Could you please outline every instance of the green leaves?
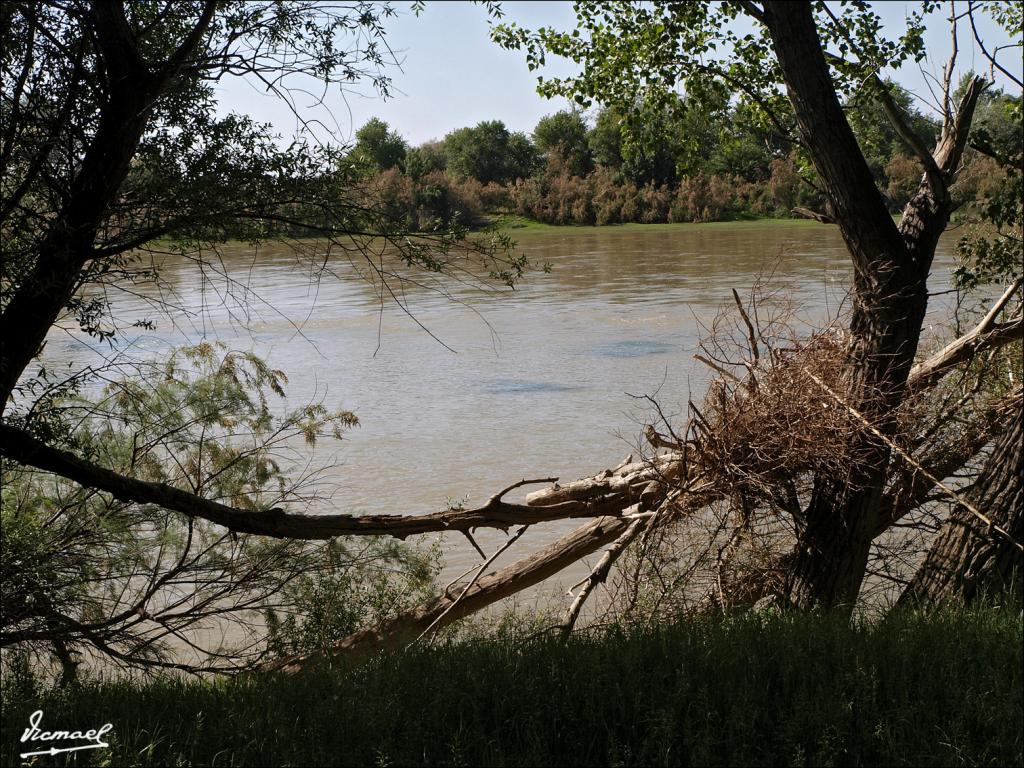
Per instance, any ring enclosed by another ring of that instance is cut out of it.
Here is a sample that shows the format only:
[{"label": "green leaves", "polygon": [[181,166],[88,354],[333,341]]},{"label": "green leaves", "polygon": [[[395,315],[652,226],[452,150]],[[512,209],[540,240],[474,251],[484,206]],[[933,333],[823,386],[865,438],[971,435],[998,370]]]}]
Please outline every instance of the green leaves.
[{"label": "green leaves", "polygon": [[320,650],[364,627],[375,626],[430,599],[437,591],[436,579],[441,569],[440,539],[429,545],[411,545],[389,539],[372,538],[357,540],[338,539],[328,544],[324,560],[319,567],[301,576],[286,587],[287,611],[267,611],[270,650],[278,656]]},{"label": "green leaves", "polygon": [[[4,642],[20,642],[43,652],[50,637],[72,646],[90,645],[131,665],[163,662],[167,636],[194,628],[207,630],[235,625],[235,634],[245,639],[251,612],[282,606],[282,589],[300,574],[342,568],[345,552],[326,560],[324,545],[233,535],[213,525],[150,505],[126,503],[61,478],[4,461],[0,558]],[[51,404],[73,430],[63,444],[119,473],[142,480],[170,484],[209,499],[252,511],[269,510],[290,500],[307,504],[316,497],[317,474],[299,448],[341,435],[359,423],[352,413],[312,402],[291,410],[283,408],[287,377],[251,353],[230,352],[221,344],[204,343],[176,350],[164,360],[140,365],[135,373],[111,382],[99,398],[68,396]],[[402,553],[381,547],[359,553],[366,568],[397,569]],[[259,656],[264,648],[243,642],[227,665],[243,665]]]},{"label": "green leaves", "polygon": [[524,51],[530,68],[543,67],[549,54],[572,60],[580,66],[580,74],[563,78],[539,78],[538,92],[546,96],[564,96],[587,108],[598,101],[624,116],[624,142],[652,146],[654,140],[633,129],[667,112],[679,115],[685,108],[717,110],[730,93],[754,105],[759,111],[780,112],[782,94],[778,86],[780,80],[767,41],[761,34],[739,33],[732,23],[738,10],[729,4],[655,2],[606,4],[576,3],[577,28],[568,33],[545,27],[531,33],[512,24],[495,26],[491,37],[503,47]]},{"label": "green leaves", "polygon": [[474,178],[483,183],[505,183],[531,175],[538,162],[536,150],[526,135],[516,132],[510,132],[502,121],[498,120],[480,121],[476,126],[461,128],[451,132],[444,139],[444,149],[447,169],[457,176],[464,178]]}]

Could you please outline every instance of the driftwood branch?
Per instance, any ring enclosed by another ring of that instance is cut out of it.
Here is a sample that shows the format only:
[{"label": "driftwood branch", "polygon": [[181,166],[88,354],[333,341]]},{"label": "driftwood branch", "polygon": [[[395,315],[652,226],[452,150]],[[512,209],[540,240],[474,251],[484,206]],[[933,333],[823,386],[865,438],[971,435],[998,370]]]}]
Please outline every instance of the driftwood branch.
[{"label": "driftwood branch", "polygon": [[581,500],[567,498],[543,506],[508,503],[501,500],[501,496],[513,488],[529,483],[551,483],[555,478],[518,482],[480,507],[472,509],[453,509],[422,515],[372,515],[358,516],[346,514],[311,515],[289,513],[279,508],[266,511],[244,510],[201,497],[166,484],[140,480],[118,473],[65,451],[48,446],[24,430],[0,423],[0,455],[16,462],[60,475],[83,486],[108,493],[122,501],[157,505],[192,518],[201,518],[235,532],[296,539],[322,540],[344,535],[387,535],[399,538],[425,533],[450,531],[467,532],[477,528],[497,528],[505,530],[513,526],[577,518],[594,518],[618,514],[628,504],[614,494],[630,494],[630,485],[619,477],[616,484],[608,482],[608,495],[596,494]]},{"label": "driftwood branch", "polygon": [[295,672],[320,662],[339,660],[353,660],[378,650],[399,648],[413,641],[430,626],[436,624],[437,629],[478,611],[500,600],[541,582],[618,538],[635,521],[628,516],[599,517],[530,556],[507,567],[482,577],[468,590],[455,597],[443,595],[377,626],[359,631],[325,649],[310,653],[286,657],[268,666],[267,671]]},{"label": "driftwood branch", "polygon": [[[460,602],[478,581],[483,572],[504,552],[508,549],[525,533],[529,526],[524,525],[487,559],[483,563],[456,599],[440,614],[433,621],[417,638],[417,641],[421,640],[433,630],[437,628],[448,614],[457,607]],[[445,589],[444,593],[447,598],[451,585]]]},{"label": "driftwood branch", "polygon": [[795,207],[791,209],[791,213],[800,217],[814,220],[824,224],[835,224],[836,220],[832,217],[826,214],[822,213],[803,207]]},{"label": "driftwood branch", "polygon": [[960,337],[929,358],[913,367],[908,378],[908,387],[924,387],[934,383],[955,366],[971,359],[980,351],[1004,345],[1024,337],[1024,315],[1019,315],[1006,323],[998,324],[995,320],[1017,291],[1021,290],[1022,278],[1017,278],[992,307],[979,324],[968,333]]},{"label": "driftwood branch", "polygon": [[584,580],[577,585],[580,589],[566,613],[561,627],[562,633],[569,634],[574,627],[585,603],[595,588],[606,581],[613,564],[642,531],[652,524],[653,517],[645,519],[636,519],[612,544],[605,552],[598,563]]},{"label": "driftwood branch", "polygon": [[717,372],[725,378],[735,383],[741,383],[741,379],[737,376],[722,366],[716,363],[704,356],[695,353],[692,357]]},{"label": "driftwood branch", "polygon": [[753,325],[736,289],[732,289],[732,293],[734,301],[748,332],[748,341],[754,365],[760,360],[760,354]]},{"label": "driftwood branch", "polygon": [[677,476],[680,472],[681,454],[659,456],[650,462],[627,463],[613,470],[606,470],[593,477],[535,492],[527,497],[527,505],[561,504],[571,501],[582,503],[597,497],[608,496],[610,505],[618,505],[617,514],[602,517],[587,523],[535,553],[498,571],[481,576],[478,572],[457,596],[452,595],[454,585],[449,585],[443,594],[378,626],[362,630],[321,651],[288,657],[269,665],[267,669],[294,672],[317,662],[358,658],[369,652],[405,646],[429,630],[436,630],[543,581],[583,558],[620,539],[630,530],[642,530],[654,517],[668,508],[695,510],[707,505],[711,499],[706,486],[692,488],[681,503],[677,493],[668,494],[665,485],[658,501],[639,498],[657,476]]}]

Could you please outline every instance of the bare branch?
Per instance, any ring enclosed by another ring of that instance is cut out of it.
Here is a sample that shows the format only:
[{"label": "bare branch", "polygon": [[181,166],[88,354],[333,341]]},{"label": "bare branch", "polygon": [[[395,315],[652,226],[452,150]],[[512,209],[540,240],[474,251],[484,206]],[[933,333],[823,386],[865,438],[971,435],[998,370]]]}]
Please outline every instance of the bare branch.
[{"label": "bare branch", "polygon": [[217,0],[207,0],[196,24],[170,57],[164,69],[164,76],[172,76],[183,68],[192,54],[196,52],[213,19],[217,6]]},{"label": "bare branch", "polygon": [[[992,53],[988,51],[976,26],[974,16],[975,4],[974,0],[968,0],[968,9],[966,14],[970,22],[973,36],[983,55],[990,63],[991,67],[997,70],[1010,80],[1018,87],[1024,89],[1024,82],[1004,67],[997,61],[996,56],[1000,48],[997,47]],[[1018,45],[1006,47],[1020,47],[1018,42]]]},{"label": "bare branch", "polygon": [[795,207],[791,209],[792,213],[798,216],[814,220],[824,224],[836,224],[834,217],[802,207]]},{"label": "bare branch", "polygon": [[443,595],[375,627],[355,633],[325,649],[310,653],[290,656],[267,665],[267,669],[292,673],[316,663],[356,658],[363,654],[386,648],[396,648],[406,644],[437,621],[437,629],[542,581],[615,540],[635,522],[630,517],[602,517],[588,523],[530,556],[507,567],[483,577],[456,599]]},{"label": "bare branch", "polygon": [[620,477],[618,492],[583,500],[569,499],[544,506],[512,504],[493,498],[480,508],[465,510],[455,509],[423,515],[308,515],[288,513],[279,508],[266,511],[247,511],[216,502],[165,484],[139,480],[110,470],[61,450],[50,447],[27,432],[5,424],[0,426],[0,455],[20,463],[60,475],[87,487],[110,493],[120,500],[153,504],[192,517],[204,519],[239,533],[249,533],[281,538],[321,540],[343,535],[388,535],[400,538],[429,532],[466,531],[482,527],[506,529],[511,526],[575,518],[590,518],[620,514],[630,502],[634,485]]},{"label": "bare branch", "polygon": [[424,629],[414,642],[418,642],[438,627],[447,615],[458,606],[461,601],[477,582],[485,570],[504,552],[508,549],[525,533],[529,526],[524,525],[488,558],[481,565],[473,577],[455,600]]},{"label": "bare branch", "polygon": [[581,588],[567,611],[561,627],[563,633],[570,634],[575,625],[586,601],[597,585],[605,582],[614,563],[641,532],[645,530],[651,525],[654,518],[646,518],[636,519],[611,545],[588,576],[581,584]]},{"label": "bare branch", "polygon": [[1018,278],[1005,292],[976,327],[966,334],[960,337],[929,358],[913,367],[908,378],[908,387],[926,387],[933,384],[952,368],[970,359],[983,350],[1002,346],[1024,337],[1024,315],[1020,315],[1003,324],[995,324],[995,319],[1022,285],[1022,279]]}]

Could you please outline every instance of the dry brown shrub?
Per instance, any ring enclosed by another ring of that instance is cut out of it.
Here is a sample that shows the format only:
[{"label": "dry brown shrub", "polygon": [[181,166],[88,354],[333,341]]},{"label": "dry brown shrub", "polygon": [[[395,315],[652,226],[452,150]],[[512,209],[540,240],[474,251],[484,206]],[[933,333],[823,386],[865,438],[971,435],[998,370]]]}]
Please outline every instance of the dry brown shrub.
[{"label": "dry brown shrub", "polygon": [[[738,296],[705,329],[696,355],[714,375],[700,404],[690,403],[686,423],[665,416],[653,398],[656,431],[683,448],[686,469],[678,474],[715,501],[697,510],[683,508],[657,519],[657,524],[627,551],[615,580],[609,610],[616,619],[655,620],[680,613],[745,610],[784,591],[789,560],[817,477],[849,477],[879,439],[863,415],[849,405],[882,395],[852,391],[856,381],[847,362],[848,335],[844,316],[836,316],[821,329],[806,333],[792,300],[782,291],[767,291],[760,283],[743,303]],[[886,445],[899,447],[890,452],[890,476],[879,512],[890,509],[897,524],[875,539],[861,601],[862,611],[885,607],[916,565],[953,500],[929,483],[920,490],[921,466],[930,467],[962,488],[983,460],[982,448],[999,422],[998,407],[1006,398],[997,381],[1006,375],[993,356],[943,381],[941,387],[909,391],[886,429]]]}]

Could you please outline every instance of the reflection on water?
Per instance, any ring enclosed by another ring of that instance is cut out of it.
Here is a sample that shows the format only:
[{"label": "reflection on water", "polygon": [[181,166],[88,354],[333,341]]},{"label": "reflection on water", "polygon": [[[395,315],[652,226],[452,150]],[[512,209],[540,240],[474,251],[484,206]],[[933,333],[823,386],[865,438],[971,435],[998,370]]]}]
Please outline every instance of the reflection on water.
[{"label": "reflection on water", "polygon": [[662,354],[678,350],[675,346],[667,342],[646,340],[621,340],[598,344],[590,348],[586,353],[600,357],[623,358],[631,358]]},{"label": "reflection on water", "polygon": [[581,388],[553,382],[545,382],[507,379],[500,379],[484,383],[482,389],[485,393],[498,395],[507,394],[540,394],[572,391]]},{"label": "reflection on water", "polygon": [[[754,222],[674,228],[579,228],[514,235],[534,263],[551,262],[551,274],[531,274],[516,291],[484,296],[458,285],[450,289],[459,304],[436,292],[430,276],[405,294],[410,312],[455,352],[448,351],[392,304],[380,309],[379,294],[342,258],[321,273],[283,247],[226,249],[214,272],[185,261],[165,263],[163,273],[171,294],[140,285],[111,297],[123,325],[154,318],[158,330],[138,336],[132,354],[154,354],[170,346],[207,338],[259,353],[290,376],[289,403],[296,406],[313,398],[356,412],[362,423],[338,446],[319,446],[314,461],[338,462],[327,478],[337,487],[327,509],[384,513],[427,513],[468,495],[471,506],[520,478],[557,475],[570,480],[618,463],[631,449],[647,412],[633,395],[656,394],[667,413],[681,413],[692,390],[698,398],[707,379],[706,369],[692,359],[701,329],[730,298],[733,287],[743,295],[761,274],[770,272],[772,284],[790,291],[808,322],[814,323],[841,303],[849,278],[848,259],[834,227]],[[46,364],[88,365],[102,349],[77,336],[55,331],[46,346]],[[544,545],[574,525],[569,522],[529,531],[522,547]],[[948,281],[951,238],[940,244],[932,290]],[[453,541],[453,570],[464,570],[473,550]],[[175,309],[166,317],[153,310],[155,300],[168,301]],[[502,535],[480,536],[482,546],[494,545]]]}]

